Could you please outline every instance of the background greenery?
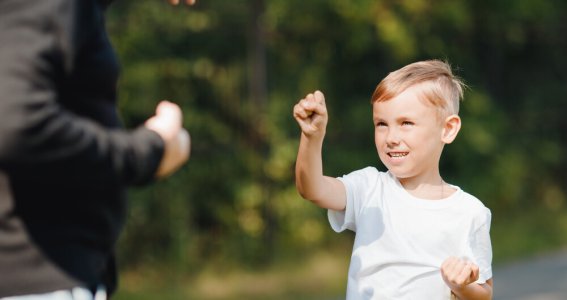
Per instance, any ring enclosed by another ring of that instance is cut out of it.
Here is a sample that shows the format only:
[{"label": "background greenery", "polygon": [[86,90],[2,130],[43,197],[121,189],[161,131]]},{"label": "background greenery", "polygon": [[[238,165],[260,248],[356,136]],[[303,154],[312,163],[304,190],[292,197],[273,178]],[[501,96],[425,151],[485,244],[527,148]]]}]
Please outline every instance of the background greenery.
[{"label": "background greenery", "polygon": [[325,172],[335,177],[371,164],[382,168],[375,152],[369,99],[376,85],[387,73],[417,60],[436,58],[448,60],[469,85],[461,111],[464,126],[456,142],[445,149],[441,171],[446,180],[479,197],[493,212],[492,234],[495,263],[567,245],[566,173],[567,111],[567,17],[567,2],[560,0],[477,0],[354,0],[200,0],[195,7],[171,7],[159,0],[117,1],[108,10],[108,29],[123,66],[120,88],[120,108],[127,127],[137,126],[150,115],[159,99],[170,99],[183,107],[186,126],[194,139],[191,161],[176,175],[151,187],[131,189],[129,223],[119,245],[122,285],[117,299],[343,299],[352,234],[334,234],[327,223],[326,212],[300,199],[294,187],[293,169],[300,130],[291,116],[293,104],[307,93],[319,88],[326,94],[330,118],[324,150]]}]

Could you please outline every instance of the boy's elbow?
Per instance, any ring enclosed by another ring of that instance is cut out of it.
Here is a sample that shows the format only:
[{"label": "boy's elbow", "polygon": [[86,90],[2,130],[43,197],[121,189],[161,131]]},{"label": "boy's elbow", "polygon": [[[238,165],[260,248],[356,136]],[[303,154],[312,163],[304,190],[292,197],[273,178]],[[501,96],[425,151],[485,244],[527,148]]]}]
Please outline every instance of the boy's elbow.
[{"label": "boy's elbow", "polygon": [[298,182],[296,182],[296,188],[299,194],[302,198],[311,202],[314,202],[314,198],[313,195]]},{"label": "boy's elbow", "polygon": [[304,193],[305,195],[305,189],[300,179],[300,175],[296,173],[295,183],[296,189],[300,195],[304,198],[305,198]]},{"label": "boy's elbow", "polygon": [[306,190],[301,184],[302,183],[296,182],[296,189],[301,197],[306,200],[309,200],[309,194]]},{"label": "boy's elbow", "polygon": [[321,196],[319,196],[315,193],[312,191],[308,191],[303,188],[299,185],[297,185],[297,190],[299,194],[303,199],[308,201],[320,207],[324,207],[323,205],[324,201],[323,201]]}]

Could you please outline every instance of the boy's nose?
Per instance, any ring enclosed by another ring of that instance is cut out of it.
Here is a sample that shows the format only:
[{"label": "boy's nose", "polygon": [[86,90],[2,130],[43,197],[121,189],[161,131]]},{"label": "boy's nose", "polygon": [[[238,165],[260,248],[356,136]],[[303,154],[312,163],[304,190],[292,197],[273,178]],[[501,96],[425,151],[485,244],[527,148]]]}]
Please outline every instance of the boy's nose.
[{"label": "boy's nose", "polygon": [[400,144],[400,140],[398,132],[395,130],[389,130],[387,135],[386,138],[386,142],[388,146],[393,146],[398,145]]}]

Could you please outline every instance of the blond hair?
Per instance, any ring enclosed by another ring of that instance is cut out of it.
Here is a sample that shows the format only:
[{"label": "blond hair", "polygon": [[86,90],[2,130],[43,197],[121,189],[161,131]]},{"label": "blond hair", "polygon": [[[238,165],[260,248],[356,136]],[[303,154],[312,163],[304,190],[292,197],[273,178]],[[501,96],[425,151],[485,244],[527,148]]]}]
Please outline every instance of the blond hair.
[{"label": "blond hair", "polygon": [[420,91],[423,98],[436,107],[442,115],[446,116],[459,113],[459,102],[463,97],[463,91],[466,86],[461,79],[454,75],[449,64],[439,60],[428,60],[413,63],[393,72],[389,73],[377,86],[371,98],[371,103],[387,101],[397,96],[409,88],[420,84]]}]

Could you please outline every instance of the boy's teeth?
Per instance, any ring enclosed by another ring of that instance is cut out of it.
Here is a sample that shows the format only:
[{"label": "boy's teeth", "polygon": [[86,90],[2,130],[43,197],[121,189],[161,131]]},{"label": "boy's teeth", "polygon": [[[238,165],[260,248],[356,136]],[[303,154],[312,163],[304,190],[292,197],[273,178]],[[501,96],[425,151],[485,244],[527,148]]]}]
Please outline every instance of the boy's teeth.
[{"label": "boy's teeth", "polygon": [[407,155],[407,153],[390,153],[390,156],[393,157],[402,157]]}]

